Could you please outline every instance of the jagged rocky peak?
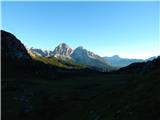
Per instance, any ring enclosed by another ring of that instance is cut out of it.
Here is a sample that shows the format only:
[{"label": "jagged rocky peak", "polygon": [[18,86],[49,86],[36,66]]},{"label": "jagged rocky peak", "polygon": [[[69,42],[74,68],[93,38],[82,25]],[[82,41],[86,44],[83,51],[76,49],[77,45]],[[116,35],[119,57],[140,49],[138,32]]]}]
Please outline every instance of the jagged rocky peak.
[{"label": "jagged rocky peak", "polygon": [[81,47],[77,47],[73,52],[71,55],[72,59],[78,64],[83,64],[88,66],[93,69],[95,69],[101,71],[110,71],[112,69],[110,65],[101,57],[97,55],[92,52],[87,50],[80,46]]},{"label": "jagged rocky peak", "polygon": [[31,47],[32,48],[28,49],[29,54],[33,55],[31,56],[36,55],[44,57],[47,57],[54,56],[53,51],[48,50],[44,50]]},{"label": "jagged rocky peak", "polygon": [[66,43],[62,43],[60,44],[55,48],[53,52],[54,52],[55,57],[62,56],[68,56],[69,57],[70,56],[72,52],[72,48],[70,48]]},{"label": "jagged rocky peak", "polygon": [[92,52],[87,50],[88,49],[85,49],[81,46],[78,47],[73,51],[72,56],[77,57],[86,57],[95,58],[96,59],[101,57],[97,55]]}]

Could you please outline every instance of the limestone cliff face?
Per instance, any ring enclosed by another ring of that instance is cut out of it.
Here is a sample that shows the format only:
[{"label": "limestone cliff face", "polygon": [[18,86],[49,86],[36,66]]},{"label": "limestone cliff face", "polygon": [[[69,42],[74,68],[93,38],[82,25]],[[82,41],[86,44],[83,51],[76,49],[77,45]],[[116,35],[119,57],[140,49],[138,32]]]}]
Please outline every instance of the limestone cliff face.
[{"label": "limestone cliff face", "polygon": [[72,48],[70,48],[67,44],[63,43],[61,44],[60,44],[55,48],[53,52],[55,57],[60,58],[58,57],[63,58],[70,58],[70,56],[72,52]]}]

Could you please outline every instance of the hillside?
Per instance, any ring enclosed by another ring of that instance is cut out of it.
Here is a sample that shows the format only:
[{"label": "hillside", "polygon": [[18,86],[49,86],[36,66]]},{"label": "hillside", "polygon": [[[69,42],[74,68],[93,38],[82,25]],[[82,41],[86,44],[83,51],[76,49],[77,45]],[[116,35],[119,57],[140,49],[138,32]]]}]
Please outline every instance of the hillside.
[{"label": "hillside", "polygon": [[158,57],[150,61],[148,61],[137,63],[133,63],[125,67],[118,69],[120,70],[116,72],[127,73],[129,73],[127,74],[132,73],[136,73],[143,74],[151,72],[160,68],[160,56],[158,56]]},{"label": "hillside", "polygon": [[[72,49],[70,46],[65,43],[60,43],[53,51],[51,50],[44,50],[33,48],[28,49],[28,53],[32,56],[33,59],[39,60],[46,63],[50,63],[53,65],[60,67],[71,68],[75,68],[77,67],[78,69],[82,67],[82,68],[85,67],[95,70],[103,72],[106,72],[116,70],[116,67],[112,67],[108,62],[98,55],[82,47],[77,47],[76,49]],[[68,64],[68,66],[65,65]]]},{"label": "hillside", "polygon": [[153,70],[146,74],[110,74],[100,74],[98,75],[94,74],[87,76],[79,76],[53,80],[40,78],[30,78],[28,81],[26,78],[20,79],[22,80],[11,78],[7,79],[7,83],[2,82],[2,120],[9,120],[14,118],[18,120],[23,119],[36,120],[34,119],[44,120],[48,120],[52,119],[59,120],[64,120],[68,119],[73,120],[95,120],[93,119],[104,120],[110,119],[119,120],[143,120],[150,119],[159,120],[160,108],[159,104],[160,100],[159,96],[160,86],[160,74],[159,76],[160,68]]},{"label": "hillside", "polygon": [[36,57],[36,59],[33,59],[33,55],[32,58],[28,53],[26,49],[22,43],[12,34],[2,30],[1,33],[1,44],[2,42],[1,50],[1,54],[2,62],[1,60],[2,66],[2,78],[10,78],[14,77],[19,78],[23,77],[32,78],[51,78],[49,79],[62,78],[71,75],[73,76],[79,74],[90,74],[93,72],[97,72],[92,70],[91,70],[80,65],[77,65],[73,63],[70,61],[65,62],[61,61],[59,61],[55,58],[48,58],[40,57]]},{"label": "hillside", "polygon": [[59,59],[53,56],[49,57],[40,56],[35,54],[31,54],[30,52],[30,56],[35,60],[43,62],[43,63],[52,65],[60,68],[73,69],[83,69],[87,67],[87,66],[79,64],[76,64],[72,59],[68,59],[66,58],[65,60]]},{"label": "hillside", "polygon": [[160,99],[159,95],[160,89],[160,56],[151,61],[140,63],[134,63],[117,71],[111,72],[98,72],[86,68],[82,69],[68,69],[62,68],[46,63],[35,60],[29,55],[21,42],[12,34],[4,31],[1,31],[2,38],[1,39],[2,44],[1,48],[2,56],[2,76],[1,89],[2,93],[1,97],[2,107],[2,120],[12,120],[10,119],[19,120],[160,120]]}]

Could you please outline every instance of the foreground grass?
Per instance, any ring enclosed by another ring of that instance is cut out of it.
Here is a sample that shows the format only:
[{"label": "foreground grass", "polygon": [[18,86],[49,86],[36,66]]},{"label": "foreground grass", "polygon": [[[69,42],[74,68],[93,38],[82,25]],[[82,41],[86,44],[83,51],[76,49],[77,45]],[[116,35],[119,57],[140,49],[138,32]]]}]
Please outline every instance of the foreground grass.
[{"label": "foreground grass", "polygon": [[160,107],[160,99],[159,94],[160,90],[159,71],[154,72],[146,75],[116,74],[84,76],[69,79],[69,78],[61,80],[55,80],[23,78],[19,79],[9,79],[2,81],[2,119],[5,120],[15,119],[16,120],[141,120],[152,119],[156,120],[160,119],[159,115]]}]

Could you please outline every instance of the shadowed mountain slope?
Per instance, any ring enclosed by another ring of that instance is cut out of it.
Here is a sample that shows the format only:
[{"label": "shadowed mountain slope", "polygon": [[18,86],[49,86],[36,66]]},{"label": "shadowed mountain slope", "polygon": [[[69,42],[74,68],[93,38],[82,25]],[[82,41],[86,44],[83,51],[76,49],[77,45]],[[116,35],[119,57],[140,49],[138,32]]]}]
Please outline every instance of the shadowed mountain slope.
[{"label": "shadowed mountain slope", "polygon": [[2,98],[2,120],[12,120],[10,119],[19,120],[160,120],[160,95],[159,97],[160,89],[160,56],[151,61],[140,63],[135,63],[121,69],[115,72],[98,73],[89,69],[64,69],[56,67],[52,65],[34,60],[31,58],[24,48],[23,44],[16,38],[11,34],[5,31],[1,31],[2,38],[1,39],[2,44],[1,48],[2,56]]},{"label": "shadowed mountain slope", "polygon": [[[2,44],[1,49],[2,67],[2,76],[3,78],[10,77],[15,77],[20,78],[21,76],[26,77],[38,77],[53,78],[57,77],[62,78],[66,76],[74,76],[82,74],[89,74],[97,71],[90,70],[90,69],[74,65],[75,64],[68,64],[70,63],[66,62],[67,63],[59,61],[58,63],[62,62],[61,63],[61,66],[55,66],[55,63],[53,64],[43,61],[32,59],[32,58],[28,53],[23,44],[12,34],[2,30],[1,33],[1,42]],[[70,69],[69,70],[62,66],[72,65]],[[52,60],[51,58],[51,62],[54,62],[53,58]]]},{"label": "shadowed mountain slope", "polygon": [[151,72],[155,70],[160,69],[160,56],[158,56],[158,57],[150,61],[143,62],[137,63],[133,63],[125,67],[119,69],[118,71],[122,73],[137,73],[142,74]]}]

